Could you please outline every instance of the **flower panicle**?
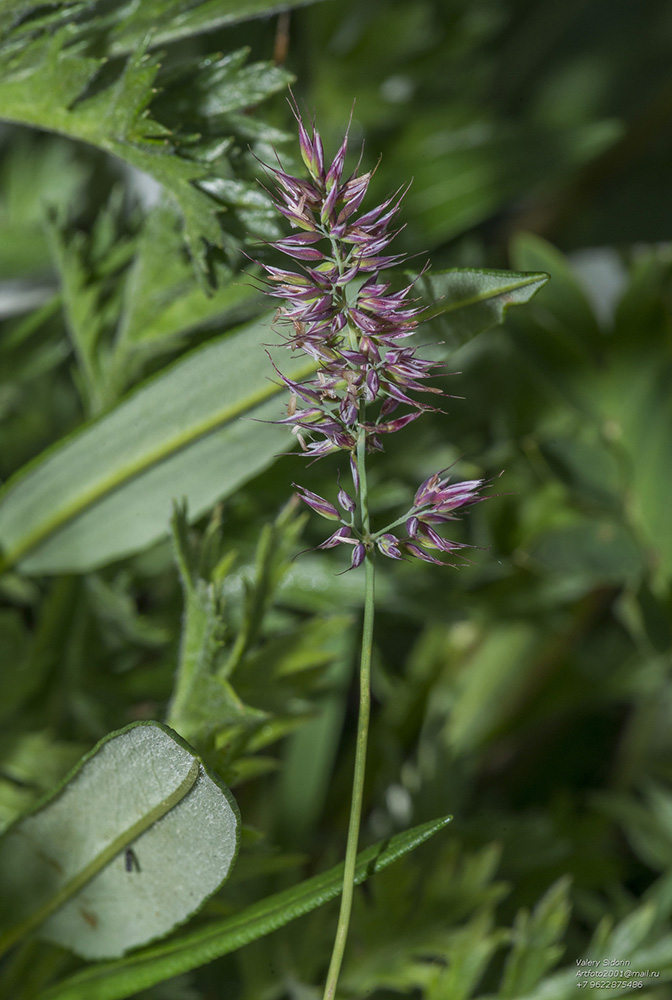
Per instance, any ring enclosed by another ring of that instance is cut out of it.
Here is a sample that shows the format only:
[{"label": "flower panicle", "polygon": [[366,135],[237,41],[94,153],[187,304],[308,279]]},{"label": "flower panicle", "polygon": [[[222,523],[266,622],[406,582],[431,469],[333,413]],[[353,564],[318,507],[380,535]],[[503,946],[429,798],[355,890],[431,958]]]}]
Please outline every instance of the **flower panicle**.
[{"label": "flower panicle", "polygon": [[[375,420],[366,420],[367,446],[370,451],[380,448],[380,435],[394,432],[406,424],[398,418],[387,422],[384,402],[392,400],[420,413],[428,406],[416,398],[417,393],[442,393],[438,388],[424,384],[442,366],[417,357],[415,348],[404,343],[417,328],[422,310],[412,299],[413,282],[396,291],[379,275],[382,268],[403,262],[405,255],[384,253],[397,232],[390,229],[406,191],[400,190],[380,205],[360,214],[373,172],[344,177],[350,125],[331,165],[325,161],[323,142],[314,123],[306,126],[294,101],[291,106],[298,125],[301,156],[310,177],[294,178],[280,166],[265,167],[275,183],[275,206],[289,221],[294,232],[269,244],[292,260],[294,266],[280,267],[262,263],[268,294],[283,301],[277,317],[284,327],[283,336],[287,349],[303,351],[319,363],[318,377],[307,384],[315,390],[331,417],[327,421],[311,420],[310,435],[316,447],[306,446],[305,453],[322,455],[349,446],[351,431],[365,405],[383,404]],[[308,428],[297,419],[295,433],[306,439]],[[318,438],[327,439],[328,445],[314,441]]]},{"label": "flower panicle", "polygon": [[354,498],[339,485],[337,505],[298,485],[297,495],[317,513],[341,525],[318,548],[347,544],[353,547],[351,568],[357,567],[373,547],[390,559],[413,557],[435,563],[443,562],[432,553],[449,554],[463,546],[441,537],[435,527],[457,516],[456,512],[479,500],[480,480],[451,484],[436,472],[417,489],[412,507],[406,515],[406,537],[400,537],[386,529],[374,535],[362,528],[365,520],[359,507],[358,443],[364,442],[364,452],[382,450],[385,437],[404,428],[424,413],[438,409],[417,395],[444,396],[444,391],[427,381],[444,372],[444,364],[418,356],[417,347],[409,342],[421,322],[423,308],[413,295],[417,278],[399,289],[380,275],[383,270],[404,263],[406,256],[387,250],[400,229],[393,226],[408,188],[400,188],[375,208],[361,211],[374,171],[359,173],[360,162],[349,177],[344,174],[352,115],[342,142],[330,164],[325,159],[324,146],[314,121],[306,124],[292,95],[290,105],[298,126],[300,155],[309,177],[297,179],[279,165],[264,165],[276,189],[271,196],[277,211],[287,219],[293,231],[269,244],[292,262],[285,268],[261,262],[267,294],[282,301],[275,317],[286,349],[306,353],[317,365],[316,377],[299,383],[287,377],[272,363],[279,378],[292,395],[286,416],[276,422],[291,426],[305,457],[315,459],[340,451],[349,452]]}]

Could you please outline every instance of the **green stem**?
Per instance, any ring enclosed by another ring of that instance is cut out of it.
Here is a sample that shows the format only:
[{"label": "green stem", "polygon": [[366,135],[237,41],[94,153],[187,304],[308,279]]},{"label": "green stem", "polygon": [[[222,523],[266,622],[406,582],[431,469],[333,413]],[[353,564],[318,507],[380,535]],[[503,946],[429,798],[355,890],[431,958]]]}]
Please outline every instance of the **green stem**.
[{"label": "green stem", "polygon": [[415,506],[409,510],[395,520],[389,523],[389,524],[378,530],[371,536],[374,540],[391,531],[405,522],[418,511],[422,509],[421,507],[416,508]]},{"label": "green stem", "polygon": [[[355,870],[362,810],[370,712],[370,677],[374,616],[374,575],[373,548],[367,545],[365,560],[365,594],[360,673],[360,689],[359,710],[352,798],[344,869],[343,888],[337,929],[324,994],[324,1000],[334,999],[347,938],[353,901]],[[362,534],[367,538],[369,533],[369,517],[365,462],[365,434],[360,430],[357,452],[357,461],[360,483],[359,497]]]}]

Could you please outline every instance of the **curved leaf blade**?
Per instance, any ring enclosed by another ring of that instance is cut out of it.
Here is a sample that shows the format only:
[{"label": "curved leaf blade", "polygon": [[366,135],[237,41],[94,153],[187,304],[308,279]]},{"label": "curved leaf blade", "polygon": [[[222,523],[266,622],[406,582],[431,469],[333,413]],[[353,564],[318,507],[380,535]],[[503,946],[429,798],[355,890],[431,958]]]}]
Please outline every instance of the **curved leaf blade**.
[{"label": "curved leaf blade", "polygon": [[[339,895],[342,888],[344,864],[339,864],[326,872],[311,878],[292,888],[275,894],[231,917],[216,921],[164,943],[144,949],[119,961],[94,965],[57,984],[41,995],[40,1000],[89,1000],[93,995],[98,1000],[120,1000],[146,988],[230,953],[313,910]],[[360,853],[357,860],[355,879],[357,885],[385,868],[445,828],[452,818],[448,816],[419,826],[381,842]]]},{"label": "curved leaf blade", "polygon": [[542,272],[521,272],[464,268],[454,268],[440,272],[431,273],[421,277],[416,285],[424,300],[433,303],[425,314],[424,319],[443,319],[440,323],[441,339],[451,351],[456,349],[478,334],[503,322],[506,312],[511,305],[523,304],[531,299],[549,279],[549,275]]},{"label": "curved leaf blade", "polygon": [[104,739],[81,762],[62,788],[37,810],[16,822],[0,840],[0,880],[4,921],[12,923],[0,937],[0,949],[31,932],[89,958],[111,958],[165,934],[192,914],[224,881],[237,854],[239,816],[232,795],[206,771],[200,759],[167,728],[155,723],[137,723]]},{"label": "curved leaf blade", "polygon": [[[285,389],[271,380],[272,370],[263,352],[269,336],[269,318],[245,326],[186,355],[156,377],[140,386],[118,405],[39,457],[7,483],[0,493],[0,570],[17,563],[25,573],[84,572],[142,549],[168,533],[174,499],[185,498],[194,519],[265,467],[289,442],[287,429],[266,422],[280,416],[276,395]],[[302,378],[313,370],[313,363],[302,360],[282,364],[290,378]]]}]

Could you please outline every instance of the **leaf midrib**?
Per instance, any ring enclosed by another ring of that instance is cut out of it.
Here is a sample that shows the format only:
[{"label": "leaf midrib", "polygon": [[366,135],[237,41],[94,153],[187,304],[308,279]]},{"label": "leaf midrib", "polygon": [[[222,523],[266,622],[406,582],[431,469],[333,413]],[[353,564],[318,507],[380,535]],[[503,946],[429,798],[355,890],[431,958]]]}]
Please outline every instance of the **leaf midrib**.
[{"label": "leaf midrib", "polygon": [[[425,315],[426,321],[464,308],[491,300],[505,297],[518,290],[540,282],[544,284],[548,276],[542,272],[537,273],[530,273],[527,277],[516,282],[512,281],[506,288],[498,288],[474,295],[469,298],[462,298],[445,305],[440,305],[439,311],[429,311],[433,308],[428,306],[428,311]],[[478,273],[477,269],[453,269],[458,273]]]},{"label": "leaf midrib", "polygon": [[82,869],[60,887],[55,893],[17,925],[0,938],[0,955],[36,928],[77,893],[123,850],[143,833],[180,803],[193,787],[200,773],[200,765],[198,760],[194,758],[187,773],[177,786],[168,795],[116,837],[104,848]]},{"label": "leaf midrib", "polygon": [[[233,421],[237,417],[242,417],[285,389],[269,382],[267,387],[246,397],[243,403],[227,407],[167,439],[158,446],[143,453],[108,476],[97,480],[92,487],[82,492],[71,502],[59,508],[46,518],[36,530],[25,536],[19,544],[0,555],[0,573],[13,565],[47,538],[54,534],[84,511],[92,507],[136,477],[178,454],[197,441],[214,433]],[[311,373],[315,367],[313,363],[305,369],[295,374],[295,378],[300,379]],[[82,433],[92,429],[87,427]],[[67,443],[72,444],[73,438]]]}]

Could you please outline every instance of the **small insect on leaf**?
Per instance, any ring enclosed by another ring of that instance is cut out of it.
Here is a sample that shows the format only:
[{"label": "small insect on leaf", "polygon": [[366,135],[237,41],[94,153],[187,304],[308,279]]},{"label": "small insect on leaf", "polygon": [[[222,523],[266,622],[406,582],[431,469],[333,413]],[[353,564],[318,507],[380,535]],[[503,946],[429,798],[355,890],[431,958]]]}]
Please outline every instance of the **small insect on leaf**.
[{"label": "small insect on leaf", "polygon": [[[129,950],[171,932],[223,885],[238,849],[239,815],[234,799],[219,779],[173,731],[157,723],[143,721],[106,737],[81,760],[62,786],[32,812],[20,818],[0,835],[0,953],[32,933],[88,959],[118,958]],[[180,872],[178,881],[166,879],[165,872]],[[26,871],[32,874],[26,889]]]},{"label": "small insect on leaf", "polygon": [[126,848],[124,857],[125,869],[126,872],[139,871],[141,870],[136,854],[132,848]]}]

